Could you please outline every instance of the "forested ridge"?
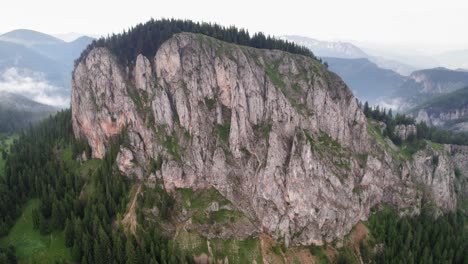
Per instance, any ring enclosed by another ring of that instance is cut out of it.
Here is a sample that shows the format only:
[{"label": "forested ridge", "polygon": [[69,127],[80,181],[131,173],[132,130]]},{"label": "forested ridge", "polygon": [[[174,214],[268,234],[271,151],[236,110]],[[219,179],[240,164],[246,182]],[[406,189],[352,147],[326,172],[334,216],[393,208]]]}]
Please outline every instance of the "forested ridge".
[{"label": "forested ridge", "polygon": [[0,105],[0,133],[17,133],[22,130],[26,129],[30,126],[33,125],[46,118],[53,113],[52,111],[48,112],[44,112],[38,111],[38,112],[13,109],[8,108]]},{"label": "forested ridge", "polygon": [[233,26],[228,27],[224,27],[217,24],[193,22],[189,20],[169,19],[156,20],[152,19],[144,24],[139,24],[132,28],[119,34],[114,34],[110,36],[96,40],[85,49],[75,64],[82,60],[93,48],[100,47],[108,47],[124,66],[132,66],[138,54],[142,54],[149,58],[153,58],[161,45],[175,34],[183,32],[197,33],[209,36],[226,42],[263,49],[276,49],[311,57],[316,58],[311,50],[305,47],[261,33],[255,33],[252,35],[246,30],[237,28]]}]

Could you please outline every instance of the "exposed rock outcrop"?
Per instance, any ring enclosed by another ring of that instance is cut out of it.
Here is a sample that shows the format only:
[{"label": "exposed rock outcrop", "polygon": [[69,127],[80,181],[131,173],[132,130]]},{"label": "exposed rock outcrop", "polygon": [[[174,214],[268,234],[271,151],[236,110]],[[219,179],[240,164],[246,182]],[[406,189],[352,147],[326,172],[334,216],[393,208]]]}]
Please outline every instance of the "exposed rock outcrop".
[{"label": "exposed rock outcrop", "polygon": [[397,125],[394,131],[397,136],[402,140],[406,140],[411,136],[416,136],[417,134],[417,129],[415,125]]},{"label": "exposed rock outcrop", "polygon": [[436,150],[429,147],[413,155],[413,162],[409,165],[410,169],[410,175],[414,178],[415,182],[420,184],[419,186],[428,200],[434,202],[437,206],[451,210],[455,209],[457,203],[457,199],[455,191],[455,167],[449,155],[443,150]]},{"label": "exposed rock outcrop", "polygon": [[[412,111],[414,108],[432,101],[435,99],[445,97],[446,95],[468,86],[468,72],[459,70],[454,70],[438,67],[440,68],[427,69],[415,71],[395,90],[393,95],[389,98],[383,98],[382,103],[386,103],[394,107],[400,112]],[[416,115],[418,113],[412,113]]]},{"label": "exposed rock outcrop", "polygon": [[419,93],[424,94],[439,94],[448,93],[467,86],[468,84],[468,73],[462,71],[452,70],[445,68],[436,68],[416,71],[411,74],[410,79],[421,86],[417,88],[419,88]]},{"label": "exposed rock outcrop", "polygon": [[438,112],[436,111],[432,112],[425,109],[419,110],[417,114],[413,114],[417,122],[424,122],[429,125],[432,126],[444,127],[456,131],[468,131],[468,108],[461,108],[459,109],[453,109],[442,112]]},{"label": "exposed rock outcrop", "polygon": [[459,197],[466,201],[468,198],[468,146],[447,145],[445,148],[451,157],[455,168],[455,183],[456,191]]},{"label": "exposed rock outcrop", "polygon": [[[358,221],[367,218],[372,207],[382,202],[388,202],[409,213],[417,213],[424,190],[445,210],[451,210],[457,205],[453,192],[453,163],[444,153],[438,153],[438,164],[432,164],[433,150],[424,150],[413,160],[403,164],[369,136],[367,121],[355,98],[343,82],[314,59],[275,50],[261,50],[229,44],[201,35],[182,33],[176,35],[161,46],[154,58],[137,57],[133,71],[126,70],[106,48],[95,48],[79,63],[74,73],[72,99],[73,128],[76,136],[87,140],[92,149],[93,157],[102,158],[108,148],[111,138],[124,130],[128,136],[126,146],[122,147],[117,159],[120,171],[128,175],[144,179],[150,175],[150,162],[157,160],[162,162],[161,168],[152,177],[162,178],[167,189],[182,188],[200,189],[214,187],[254,223],[258,223],[257,230],[294,244],[320,244],[345,236]],[[449,167],[452,172],[444,172]]]}]

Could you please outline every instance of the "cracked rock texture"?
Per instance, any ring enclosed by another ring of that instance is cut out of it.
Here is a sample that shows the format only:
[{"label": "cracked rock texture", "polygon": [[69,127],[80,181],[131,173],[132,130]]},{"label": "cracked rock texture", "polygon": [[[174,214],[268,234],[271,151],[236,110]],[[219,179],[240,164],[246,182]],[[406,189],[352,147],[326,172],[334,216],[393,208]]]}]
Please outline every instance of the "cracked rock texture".
[{"label": "cracked rock texture", "polygon": [[468,108],[457,108],[459,109],[454,109],[443,111],[431,111],[431,109],[421,109],[416,113],[411,113],[414,118],[419,122],[424,122],[429,125],[443,127],[455,131],[463,132],[464,131],[468,131],[468,121],[466,121],[468,114]]},{"label": "cracked rock texture", "polygon": [[403,140],[407,140],[410,136],[416,136],[417,134],[417,129],[415,125],[397,125],[394,131],[397,136],[401,139]]},{"label": "cracked rock texture", "polygon": [[[424,195],[431,198],[445,211],[453,210],[458,202],[454,190],[454,163],[446,151],[437,151],[429,148],[417,153],[413,161],[400,162],[381,147],[368,133],[368,123],[355,98],[340,78],[312,59],[275,50],[262,50],[229,44],[201,35],[182,33],[176,35],[164,43],[153,58],[137,57],[132,70],[120,64],[107,48],[96,48],[76,66],[73,78],[72,104],[73,126],[76,137],[86,139],[92,148],[93,157],[102,158],[108,149],[112,137],[125,130],[127,135],[126,147],[121,147],[117,160],[119,168],[126,175],[144,180],[148,178],[162,178],[167,189],[182,188],[196,189],[214,187],[255,224],[256,231],[251,233],[265,232],[289,244],[321,244],[345,236],[357,222],[368,217],[371,207],[383,202],[387,202],[408,213],[418,213]],[[151,160],[163,162],[154,175],[150,170]],[[466,150],[457,160],[459,166],[466,166]],[[433,155],[438,155],[438,164],[433,164]]]}]

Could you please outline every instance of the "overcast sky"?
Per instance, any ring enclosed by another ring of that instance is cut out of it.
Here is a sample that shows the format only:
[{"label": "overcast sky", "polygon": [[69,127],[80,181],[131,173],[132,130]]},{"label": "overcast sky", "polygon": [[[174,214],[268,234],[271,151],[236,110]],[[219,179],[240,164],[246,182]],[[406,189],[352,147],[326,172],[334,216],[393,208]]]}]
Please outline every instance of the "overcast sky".
[{"label": "overcast sky", "polygon": [[327,40],[349,40],[389,44],[397,44],[422,50],[429,49],[441,49],[468,48],[468,36],[466,29],[468,22],[468,0],[339,0],[317,0],[300,1],[290,0],[276,1],[232,0],[228,1],[200,0],[183,1],[177,0],[152,1],[136,0],[121,1],[113,0],[9,0],[3,2],[0,11],[0,32],[5,32],[20,28],[31,29],[53,34],[60,33],[77,32],[91,34],[107,34],[113,32],[119,32],[137,23],[146,21],[151,18],[185,18],[198,21],[215,22],[225,25],[234,25],[246,28],[251,32],[260,31],[274,35],[295,34]]}]

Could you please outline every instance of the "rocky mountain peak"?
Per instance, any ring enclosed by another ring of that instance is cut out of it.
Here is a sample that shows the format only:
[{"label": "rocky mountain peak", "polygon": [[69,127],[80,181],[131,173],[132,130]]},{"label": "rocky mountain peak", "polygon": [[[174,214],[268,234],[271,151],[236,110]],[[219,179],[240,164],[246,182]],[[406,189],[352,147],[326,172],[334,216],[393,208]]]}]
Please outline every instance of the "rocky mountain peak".
[{"label": "rocky mountain peak", "polygon": [[[120,64],[118,59],[107,47],[94,48],[78,63],[73,75],[72,108],[73,127],[76,137],[87,140],[95,158],[102,158],[114,136],[125,132],[127,141],[121,145],[117,160],[119,169],[128,176],[145,182],[160,179],[169,192],[180,188],[201,189],[214,188],[218,191],[246,216],[252,228],[242,233],[247,236],[264,232],[279,240],[294,244],[321,244],[345,236],[357,222],[368,217],[372,207],[383,202],[389,203],[408,213],[417,213],[421,205],[422,190],[417,186],[424,185],[424,193],[445,210],[453,210],[457,204],[454,189],[454,162],[440,150],[429,149],[420,153],[414,161],[402,161],[377,141],[356,99],[341,79],[313,58],[277,50],[256,49],[220,41],[200,34],[182,33],[175,35],[160,46],[153,58],[138,55],[132,67]],[[434,155],[440,156],[438,165],[427,162]],[[161,165],[154,169],[150,165],[156,161]]]}]

